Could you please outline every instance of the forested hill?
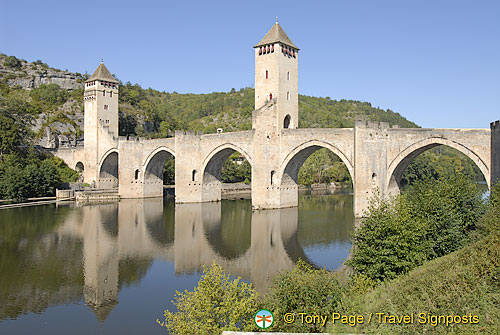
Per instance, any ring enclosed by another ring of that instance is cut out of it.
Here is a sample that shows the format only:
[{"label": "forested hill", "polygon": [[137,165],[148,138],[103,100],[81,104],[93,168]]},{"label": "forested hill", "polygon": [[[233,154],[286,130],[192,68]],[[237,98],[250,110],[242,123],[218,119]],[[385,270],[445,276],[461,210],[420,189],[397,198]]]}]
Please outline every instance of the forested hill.
[{"label": "forested hill", "polygon": [[[226,131],[246,130],[251,129],[251,115],[254,105],[254,88],[232,89],[228,92],[217,92],[206,94],[185,94],[162,92],[150,88],[145,89],[136,84],[120,82],[119,110],[120,114],[120,135],[136,134],[147,137],[162,137],[172,134],[175,129],[195,130],[207,133],[215,132],[217,128],[222,128]],[[3,112],[19,117],[27,113],[39,140],[48,134],[82,138],[83,132],[83,82],[89,75],[54,69],[41,61],[30,62],[0,53],[0,100]],[[384,121],[404,127],[418,127],[394,111],[373,107],[370,103],[350,100],[337,100],[299,95],[299,127],[352,127],[356,118],[361,117],[375,121]],[[17,110],[20,101],[23,101],[21,110]]]},{"label": "forested hill", "polygon": [[[165,137],[168,130],[179,129],[200,130],[204,132],[214,132],[220,127],[227,131],[246,130],[251,129],[251,114],[254,107],[254,88],[244,88],[237,91],[233,89],[229,92],[219,92],[207,94],[192,94],[166,93],[150,89],[144,90],[140,86],[128,84],[120,86],[120,110],[124,115],[135,116],[136,120],[146,121],[138,123],[145,125],[145,129],[134,125],[127,125],[124,121],[122,132],[129,132],[134,128],[140,134],[150,133]],[[373,107],[370,103],[350,100],[332,100],[328,97],[322,98],[299,95],[299,127],[353,127],[355,119],[361,117],[375,121],[384,121],[404,127],[417,127],[417,125],[398,114],[391,111]]]}]

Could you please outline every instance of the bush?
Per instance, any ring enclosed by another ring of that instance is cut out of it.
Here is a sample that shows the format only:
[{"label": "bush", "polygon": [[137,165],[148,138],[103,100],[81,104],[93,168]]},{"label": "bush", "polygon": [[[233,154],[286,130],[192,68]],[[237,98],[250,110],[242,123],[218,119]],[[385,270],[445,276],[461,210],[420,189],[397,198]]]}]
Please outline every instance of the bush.
[{"label": "bush", "polygon": [[[413,324],[392,324],[388,322],[378,322],[375,314],[371,323],[366,322],[354,328],[337,322],[328,329],[333,333],[400,334],[500,334],[500,234],[492,233],[472,244],[445,256],[433,260],[393,280],[384,283],[364,294],[346,296],[338,310],[345,314],[364,315],[367,319],[370,313],[384,313],[401,316],[414,313],[415,317]],[[443,323],[434,326],[418,322],[418,313],[427,313],[427,315],[478,315],[478,323],[458,324],[447,325]],[[500,220],[498,215],[495,220]]]},{"label": "bush", "polygon": [[256,301],[257,295],[251,284],[241,282],[240,278],[231,281],[229,275],[225,274],[221,267],[214,263],[210,269],[204,268],[204,273],[197,285],[192,292],[186,290],[184,293],[176,291],[175,297],[173,302],[177,308],[177,312],[164,311],[165,320],[161,322],[157,320],[158,324],[167,328],[170,333],[175,334],[195,335],[204,334],[220,334],[225,330],[231,330],[236,331],[253,322],[253,317],[256,311]]},{"label": "bush", "polygon": [[60,159],[56,157],[51,157],[43,159],[39,157],[31,155],[26,158],[16,154],[4,155],[0,161],[0,198],[5,199],[12,199],[17,202],[33,197],[54,196],[56,187],[63,183],[76,181],[79,175],[78,173],[71,169]]},{"label": "bush", "polygon": [[353,242],[355,247],[347,264],[353,267],[356,272],[363,274],[374,280],[380,281],[393,278],[400,274],[405,273],[426,261],[442,256],[458,249],[469,243],[478,227],[478,220],[484,212],[484,205],[481,192],[474,183],[461,174],[456,176],[443,178],[436,181],[428,180],[417,182],[407,193],[390,200],[374,200],[369,207],[367,215],[362,221],[362,226],[353,234]]},{"label": "bush", "polygon": [[4,59],[3,64],[4,66],[17,69],[21,68],[22,64],[21,61],[14,56],[9,56]]},{"label": "bush", "polygon": [[30,93],[30,96],[37,101],[45,103],[51,105],[55,105],[62,104],[66,101],[68,96],[68,92],[60,88],[60,86],[56,84],[42,84],[37,88],[33,89]]},{"label": "bush", "polygon": [[[342,291],[339,283],[333,274],[325,270],[316,270],[300,259],[293,270],[282,273],[278,275],[274,278],[269,292],[264,299],[261,306],[273,312],[275,322],[271,329],[274,332],[278,331],[287,332],[321,332],[325,328],[319,323],[308,324],[301,322],[301,317],[298,313],[305,313],[308,315],[328,315],[334,312],[340,301]],[[293,313],[295,317],[295,322],[288,324],[283,321],[285,313]]]}]

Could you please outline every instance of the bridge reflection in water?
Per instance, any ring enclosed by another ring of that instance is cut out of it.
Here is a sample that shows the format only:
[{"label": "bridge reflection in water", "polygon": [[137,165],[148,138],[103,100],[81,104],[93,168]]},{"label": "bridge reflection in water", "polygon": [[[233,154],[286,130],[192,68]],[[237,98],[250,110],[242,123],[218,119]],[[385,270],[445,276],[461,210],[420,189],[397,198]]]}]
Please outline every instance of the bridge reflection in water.
[{"label": "bridge reflection in water", "polygon": [[[160,198],[125,200],[115,203],[83,206],[74,208],[59,209],[58,224],[41,238],[59,245],[60,252],[43,254],[47,252],[37,247],[29,257],[38,257],[48,264],[63,263],[56,276],[66,276],[69,272],[72,279],[63,284],[71,289],[44,290],[43,297],[60,297],[48,299],[45,306],[37,306],[38,310],[48,307],[55,301],[66,303],[83,298],[86,304],[91,307],[99,321],[103,322],[118,302],[118,293],[123,285],[140,281],[156,259],[173,263],[177,275],[196,273],[215,262],[231,274],[252,282],[258,291],[265,291],[271,279],[280,271],[292,268],[299,257],[313,264],[302,248],[331,243],[334,239],[345,243],[353,227],[352,196],[338,196],[334,200],[330,199],[324,203],[330,208],[337,206],[344,209],[338,213],[346,213],[347,217],[339,216],[342,224],[336,225],[336,218],[327,217],[332,213],[327,210],[312,211],[312,215],[302,218],[304,227],[300,235],[298,230],[299,212],[297,207],[293,208],[259,211],[252,211],[250,201],[231,201],[175,205]],[[1,319],[17,317],[4,312],[12,309],[10,303],[0,303]],[[304,206],[319,206],[310,201],[321,202],[321,197],[314,197],[304,200]],[[330,235],[330,241],[312,237],[311,232],[314,228],[322,236]],[[27,294],[25,288],[16,293],[12,291],[8,293],[11,302],[18,301],[11,296]],[[34,311],[28,306],[23,306],[21,314]],[[40,264],[42,271],[49,271],[48,266]],[[72,292],[65,299],[65,292]]]}]

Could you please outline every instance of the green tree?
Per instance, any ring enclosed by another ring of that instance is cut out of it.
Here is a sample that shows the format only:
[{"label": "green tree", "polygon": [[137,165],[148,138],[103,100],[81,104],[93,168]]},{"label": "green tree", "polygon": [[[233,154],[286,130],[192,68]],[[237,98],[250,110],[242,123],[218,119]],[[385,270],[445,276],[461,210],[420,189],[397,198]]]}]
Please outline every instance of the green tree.
[{"label": "green tree", "polygon": [[462,247],[475,237],[475,233],[479,227],[478,222],[485,209],[481,191],[470,179],[462,175],[454,175],[436,180],[430,179],[416,182],[405,194],[398,196],[391,200],[381,200],[373,199],[359,229],[353,234],[353,242],[355,246],[347,263],[353,267],[357,273],[365,275],[374,280],[380,281],[394,278],[400,274],[405,273],[426,261],[445,255]]},{"label": "green tree", "polygon": [[4,66],[9,67],[15,69],[20,69],[22,66],[22,62],[14,56],[9,56],[4,59],[3,64]]},{"label": "green tree", "polygon": [[19,146],[21,145],[23,140],[22,133],[19,126],[18,126],[13,118],[6,115],[0,112],[0,157],[6,154],[18,151]]},{"label": "green tree", "polygon": [[67,101],[68,93],[66,90],[61,89],[59,85],[55,84],[42,84],[37,88],[33,89],[30,93],[30,95],[35,101],[46,104],[51,105],[58,105],[62,104]]},{"label": "green tree", "polygon": [[175,334],[195,335],[204,334],[221,334],[224,330],[233,331],[241,330],[246,325],[253,322],[253,316],[256,311],[256,304],[257,294],[251,285],[241,281],[239,278],[230,281],[230,276],[223,271],[221,267],[214,263],[211,268],[204,268],[203,275],[194,290],[182,292],[176,291],[174,302],[177,312],[164,311],[165,321],[156,320],[158,324],[167,328],[170,333]]},{"label": "green tree", "polygon": [[[299,313],[305,313],[308,315],[329,315],[336,310],[341,298],[342,291],[341,287],[334,274],[324,270],[318,270],[313,268],[308,264],[300,259],[293,270],[284,272],[276,276],[273,280],[269,292],[261,303],[263,307],[273,312],[275,322],[272,327],[272,331],[289,332],[314,333],[324,331],[325,327],[318,323],[309,324],[302,322]],[[292,313],[295,317],[295,322],[288,324],[283,321],[285,313]]]}]

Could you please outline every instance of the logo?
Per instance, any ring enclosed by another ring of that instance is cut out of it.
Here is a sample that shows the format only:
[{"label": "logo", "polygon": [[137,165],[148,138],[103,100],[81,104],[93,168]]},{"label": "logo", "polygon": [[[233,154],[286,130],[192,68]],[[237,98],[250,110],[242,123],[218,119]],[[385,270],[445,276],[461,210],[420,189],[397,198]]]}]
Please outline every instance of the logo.
[{"label": "logo", "polygon": [[272,326],[274,319],[274,318],[273,314],[269,311],[265,309],[261,309],[255,314],[254,319],[256,325],[261,329],[266,329]]}]

